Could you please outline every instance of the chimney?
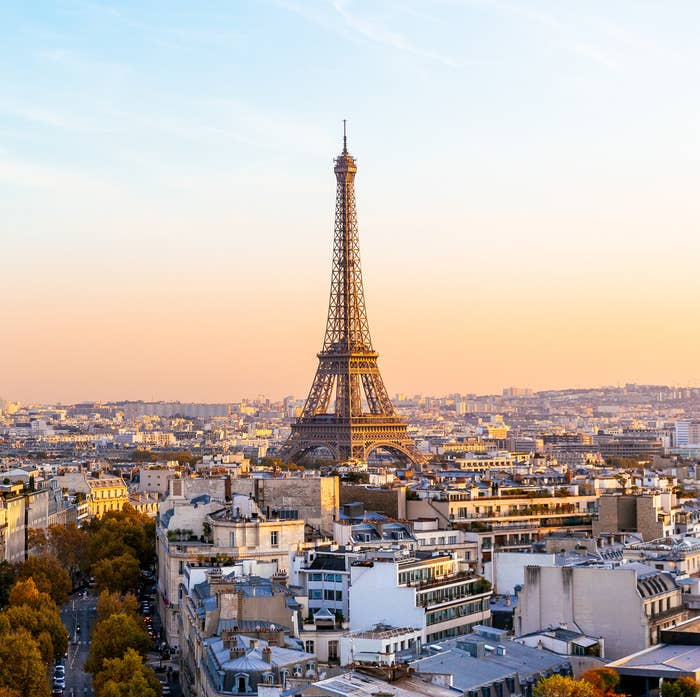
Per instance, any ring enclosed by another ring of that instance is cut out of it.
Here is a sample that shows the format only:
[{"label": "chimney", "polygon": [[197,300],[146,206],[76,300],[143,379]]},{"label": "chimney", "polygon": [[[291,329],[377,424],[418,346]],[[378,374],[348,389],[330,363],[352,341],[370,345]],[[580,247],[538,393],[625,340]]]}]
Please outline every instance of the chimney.
[{"label": "chimney", "polygon": [[269,664],[272,664],[271,650],[268,645],[262,649],[262,659]]},{"label": "chimney", "polygon": [[236,648],[238,643],[237,638],[234,633],[229,630],[224,630],[221,635],[223,642],[223,647],[227,649],[231,649]]},{"label": "chimney", "polygon": [[246,653],[245,647],[235,647],[230,649],[230,658],[233,660],[243,657]]}]

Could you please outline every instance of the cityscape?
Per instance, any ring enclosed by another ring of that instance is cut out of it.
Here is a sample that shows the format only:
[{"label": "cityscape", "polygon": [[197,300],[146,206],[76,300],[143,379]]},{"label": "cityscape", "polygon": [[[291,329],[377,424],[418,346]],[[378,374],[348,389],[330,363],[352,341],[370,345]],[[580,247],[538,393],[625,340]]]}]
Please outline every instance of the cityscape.
[{"label": "cityscape", "polygon": [[[694,71],[695,35],[655,7],[561,6],[551,2],[312,2],[108,4],[68,0],[33,9],[10,2],[0,13],[7,37],[0,62],[16,54],[0,110],[0,221],[2,225],[0,396],[0,697],[696,697],[700,692],[700,382],[693,376],[700,334],[695,318],[698,212],[689,164],[700,145],[672,102],[659,106]],[[641,172],[671,162],[667,181]],[[681,3],[689,27],[700,19],[696,6]],[[592,92],[608,108],[604,119],[589,107]],[[519,130],[529,143],[522,151],[511,138]],[[646,163],[629,155],[644,141]]]}]

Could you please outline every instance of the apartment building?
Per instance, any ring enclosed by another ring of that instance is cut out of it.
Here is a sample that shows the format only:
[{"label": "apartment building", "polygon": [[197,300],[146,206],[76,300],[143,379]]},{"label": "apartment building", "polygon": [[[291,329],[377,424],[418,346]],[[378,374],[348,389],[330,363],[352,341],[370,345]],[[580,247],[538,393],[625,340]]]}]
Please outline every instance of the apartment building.
[{"label": "apartment building", "polygon": [[526,635],[552,627],[569,627],[589,636],[604,638],[605,658],[615,659],[644,649],[658,642],[660,631],[686,619],[687,613],[683,606],[681,590],[671,575],[642,564],[634,562],[615,567],[597,566],[529,566],[525,569],[525,584],[518,593],[514,627],[516,636]]},{"label": "apartment building", "polygon": [[682,510],[677,506],[676,495],[668,491],[659,493],[648,493],[615,495],[607,494],[599,497],[597,515],[593,521],[592,532],[596,537],[605,533],[626,532],[638,532],[644,541],[672,536],[676,531],[676,517]]},{"label": "apartment building", "polygon": [[491,596],[491,585],[482,578],[460,570],[458,561],[452,553],[427,553],[404,550],[374,550],[365,554],[362,560],[355,561],[351,567],[350,604],[350,631],[362,631],[374,626],[377,622],[394,627],[412,627],[421,630],[421,641],[425,643],[468,632],[475,624],[490,624],[489,600]]},{"label": "apartment building", "polygon": [[[234,570],[189,563],[181,589],[179,634],[181,685],[186,696],[232,694],[256,694],[257,685],[286,685],[286,675],[298,677],[298,666],[303,665],[302,677],[307,675],[309,662],[315,667],[315,655],[294,647],[291,636],[297,633],[300,620],[300,607],[286,587],[274,579],[237,575]],[[226,648],[246,649],[246,651],[225,652]],[[259,655],[267,647],[271,654]],[[264,666],[260,659],[270,659]]]},{"label": "apartment building", "polygon": [[178,494],[162,502],[156,532],[156,549],[158,561],[158,602],[168,643],[177,645],[181,594],[180,587],[183,582],[186,564],[194,562],[202,563],[216,561],[232,564],[244,560],[269,577],[276,573],[288,571],[290,552],[304,549],[304,520],[287,520],[265,517],[251,498],[243,496],[233,496],[231,502],[218,503],[204,494],[189,500]]},{"label": "apartment building", "polygon": [[482,563],[490,562],[492,551],[528,551],[533,543],[543,535],[556,531],[570,531],[574,533],[590,533],[596,509],[597,496],[591,495],[579,495],[576,488],[563,486],[534,490],[525,495],[513,489],[502,495],[495,496],[483,495],[483,490],[475,488],[464,490],[455,489],[447,490],[437,498],[406,502],[410,518],[436,517],[441,528],[455,528],[475,533],[479,541]]}]

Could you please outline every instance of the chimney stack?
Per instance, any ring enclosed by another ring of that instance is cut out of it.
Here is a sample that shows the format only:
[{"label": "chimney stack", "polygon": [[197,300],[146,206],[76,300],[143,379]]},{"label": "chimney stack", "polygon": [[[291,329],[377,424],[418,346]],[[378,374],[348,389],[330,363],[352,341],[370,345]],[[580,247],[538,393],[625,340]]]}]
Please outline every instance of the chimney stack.
[{"label": "chimney stack", "polygon": [[262,649],[262,659],[269,664],[272,664],[271,650],[269,646],[267,646]]}]

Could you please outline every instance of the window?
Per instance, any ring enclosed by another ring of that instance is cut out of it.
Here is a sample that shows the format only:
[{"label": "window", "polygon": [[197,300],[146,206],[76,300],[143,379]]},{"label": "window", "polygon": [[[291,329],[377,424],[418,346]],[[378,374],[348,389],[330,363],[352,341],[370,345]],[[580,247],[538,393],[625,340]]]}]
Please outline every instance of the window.
[{"label": "window", "polygon": [[338,583],[342,583],[342,575],[340,574],[335,574],[335,582]]},{"label": "window", "polygon": [[309,598],[312,599],[322,599],[323,595],[322,596],[323,592],[321,589],[310,589],[309,592]]},{"label": "window", "polygon": [[328,589],[324,590],[324,599],[327,600],[335,600],[335,591],[333,590],[326,590]]},{"label": "window", "polygon": [[236,691],[240,693],[246,693],[248,690],[248,674],[242,673],[236,675],[235,678]]},{"label": "window", "polygon": [[314,653],[315,648],[314,645],[314,641],[312,640],[306,640],[305,643],[305,651],[308,653]]},{"label": "window", "polygon": [[235,532],[231,531],[233,532],[230,532],[230,545],[231,547],[235,547]]},{"label": "window", "polygon": [[312,581],[322,581],[322,574],[318,573],[312,573],[310,574],[309,575],[309,580]]},{"label": "window", "polygon": [[339,643],[338,640],[330,640],[328,643],[328,657],[329,661],[333,661],[338,660],[338,647]]},{"label": "window", "polygon": [[279,543],[278,540],[278,531],[271,531],[270,536],[270,543],[272,547],[277,547]]}]

